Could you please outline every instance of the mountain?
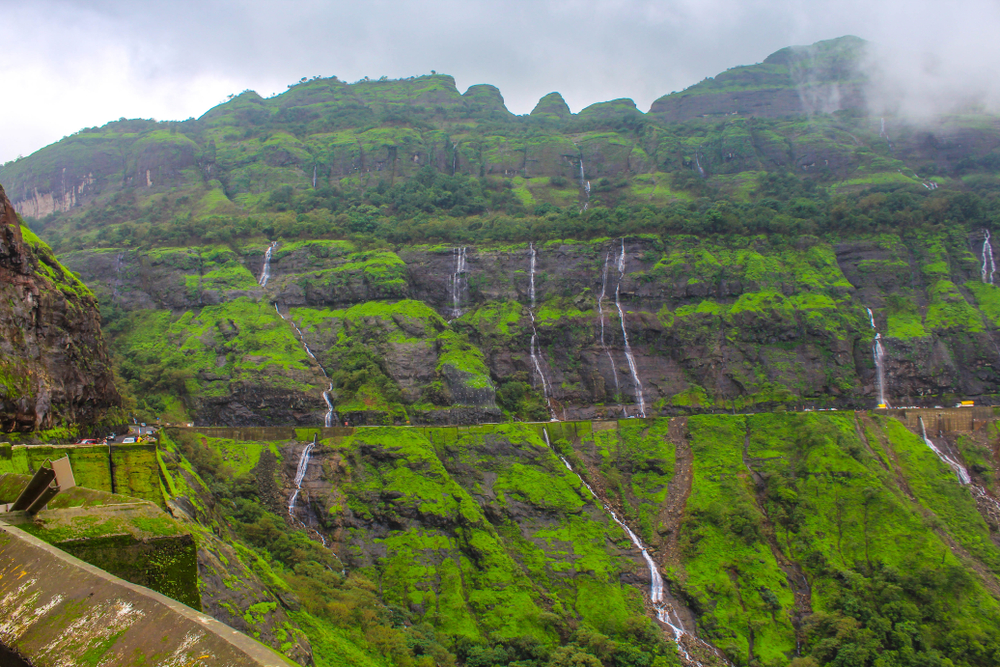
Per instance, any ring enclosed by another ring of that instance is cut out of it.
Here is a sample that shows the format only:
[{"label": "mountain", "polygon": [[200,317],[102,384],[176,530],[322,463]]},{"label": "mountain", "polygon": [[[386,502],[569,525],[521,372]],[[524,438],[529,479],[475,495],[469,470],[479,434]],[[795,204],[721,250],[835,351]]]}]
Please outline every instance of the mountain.
[{"label": "mountain", "polygon": [[[270,99],[247,91],[197,118],[175,124],[125,119],[70,136],[0,171],[28,226],[19,225],[6,199],[0,260],[8,299],[0,302],[4,428],[35,429],[90,420],[123,402],[136,418],[175,423],[126,465],[88,464],[167,508],[194,541],[202,608],[305,665],[403,667],[934,666],[986,667],[1000,663],[1000,492],[997,399],[1000,394],[1000,309],[994,241],[1000,219],[997,117],[969,113],[918,123],[866,113],[863,41],[848,37],[789,49],[662,98],[644,115],[630,99],[597,103],[573,115],[557,91],[544,96],[527,117],[509,113],[497,88],[480,84],[460,93],[447,75],[373,81],[303,80]],[[0,472],[30,473],[28,450],[8,447]]]},{"label": "mountain", "polygon": [[573,115],[558,92],[545,96],[528,117],[511,115],[496,88],[480,84],[461,95],[448,75],[346,83],[333,79],[306,80],[267,100],[247,91],[198,118],[178,123],[123,120],[83,131],[5,167],[2,175],[33,226],[98,295],[116,363],[142,416],[202,424],[457,423],[550,416],[573,418],[749,409],[873,406],[881,392],[872,353],[876,333],[885,351],[881,393],[893,404],[952,404],[963,396],[991,402],[1000,391],[995,338],[1000,324],[989,236],[996,214],[998,118],[954,115],[919,127],[902,118],[874,119],[862,113],[864,41],[847,37],[777,52],[758,65],[737,68],[657,101],[645,115],[628,99],[595,104]]}]

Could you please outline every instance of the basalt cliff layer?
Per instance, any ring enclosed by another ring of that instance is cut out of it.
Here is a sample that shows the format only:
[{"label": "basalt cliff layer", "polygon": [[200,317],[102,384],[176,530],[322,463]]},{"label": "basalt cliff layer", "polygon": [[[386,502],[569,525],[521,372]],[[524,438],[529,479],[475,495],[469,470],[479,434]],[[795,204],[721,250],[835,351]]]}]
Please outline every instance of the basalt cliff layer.
[{"label": "basalt cliff layer", "polygon": [[58,262],[50,249],[29,230],[21,225],[13,206],[0,186],[0,431],[32,431],[70,425],[92,425],[112,416],[112,412],[122,404],[114,385],[111,366],[100,328],[100,318],[95,297],[80,280]]}]

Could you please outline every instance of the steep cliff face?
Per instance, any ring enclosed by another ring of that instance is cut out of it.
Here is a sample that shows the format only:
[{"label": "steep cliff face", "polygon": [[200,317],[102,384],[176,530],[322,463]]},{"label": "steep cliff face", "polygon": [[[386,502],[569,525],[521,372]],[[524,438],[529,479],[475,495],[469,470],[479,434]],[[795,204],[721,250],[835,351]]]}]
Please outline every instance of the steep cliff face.
[{"label": "steep cliff face", "polygon": [[659,98],[651,106],[650,115],[664,122],[683,122],[705,116],[719,117],[734,114],[767,118],[778,118],[826,113],[842,110],[867,112],[866,95],[867,76],[862,71],[866,42],[858,38],[848,36],[807,46],[788,47],[772,54],[760,64],[733,68],[679,92]]},{"label": "steep cliff face", "polygon": [[[297,429],[293,439],[249,443],[242,438],[289,437],[292,429],[241,429],[233,441],[176,428],[163,442],[198,442],[190,448],[217,497],[217,510],[233,536],[272,556],[266,587],[289,586],[269,613],[284,613],[307,633],[317,666],[371,664],[373,651],[399,650],[372,641],[378,616],[351,613],[350,586],[364,585],[392,614],[395,627],[412,639],[394,643],[428,654],[430,637],[457,654],[459,665],[483,664],[470,646],[504,646],[506,658],[492,658],[492,665],[512,662],[527,645],[534,653],[518,665],[555,666],[568,645],[584,655],[569,664],[797,665],[874,664],[877,657],[900,656],[899,664],[920,664],[921,656],[948,656],[955,665],[987,667],[1000,655],[1000,632],[993,621],[1000,605],[1000,506],[997,502],[997,417],[990,408],[901,411],[894,417],[866,412],[734,415],[434,428]],[[671,623],[686,629],[674,656],[675,631],[657,618],[650,596],[651,568],[663,574]],[[921,414],[936,448],[969,472],[968,484],[919,436]],[[340,632],[340,652],[331,655],[327,643],[334,632]],[[296,528],[277,529],[264,507]],[[326,581],[320,596],[308,591],[312,577]],[[314,558],[329,570],[300,562]]]},{"label": "steep cliff face", "polygon": [[114,345],[124,359],[123,374],[144,386],[144,395],[182,395],[184,414],[204,424],[322,424],[328,410],[321,392],[326,389],[339,419],[359,423],[455,423],[499,420],[502,409],[525,418],[570,418],[772,408],[776,406],[873,407],[880,392],[873,354],[876,333],[884,347],[883,392],[892,404],[949,404],[963,396],[991,402],[1000,391],[997,287],[982,275],[984,236],[944,231],[898,235],[852,236],[831,243],[811,236],[794,240],[641,235],[584,242],[564,240],[535,245],[447,247],[411,246],[397,250],[361,251],[345,240],[280,243],[271,250],[268,282],[261,288],[265,247],[164,249],[150,252],[117,250],[73,252],[63,258],[118,312]]},{"label": "steep cliff face", "polygon": [[73,424],[94,425],[122,403],[114,386],[110,363],[101,332],[96,299],[85,285],[57,261],[47,246],[20,224],[12,204],[0,186],[0,431],[29,431]]}]

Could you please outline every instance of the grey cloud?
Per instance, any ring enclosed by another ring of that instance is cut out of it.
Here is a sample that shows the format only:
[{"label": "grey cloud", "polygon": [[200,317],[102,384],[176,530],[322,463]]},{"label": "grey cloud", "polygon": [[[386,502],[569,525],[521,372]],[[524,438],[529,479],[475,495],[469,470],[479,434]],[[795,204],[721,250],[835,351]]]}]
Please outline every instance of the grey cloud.
[{"label": "grey cloud", "polygon": [[[893,92],[878,103],[923,109],[929,106],[920,91],[954,88],[953,96],[970,89],[1000,61],[988,38],[1000,25],[993,4],[984,0],[959,0],[942,13],[930,2],[891,0],[877,4],[855,0],[609,0],[601,3],[578,0],[373,0],[366,2],[191,0],[155,3],[114,0],[40,0],[30,3],[0,0],[7,30],[16,43],[0,65],[0,75],[32,72],[17,91],[28,111],[0,110],[0,120],[7,131],[0,138],[0,162],[29,152],[71,131],[125,115],[165,118],[198,115],[228,94],[250,88],[268,96],[303,76],[336,75],[346,80],[381,76],[398,77],[437,71],[454,75],[461,90],[478,82],[498,85],[512,111],[526,114],[543,94],[560,91],[575,112],[590,103],[629,96],[645,111],[654,99],[731,67],[758,62],[779,48],[852,33],[880,43],[881,91]],[[938,78],[938,88],[929,87],[926,78]],[[45,99],[46,108],[30,108]]]}]

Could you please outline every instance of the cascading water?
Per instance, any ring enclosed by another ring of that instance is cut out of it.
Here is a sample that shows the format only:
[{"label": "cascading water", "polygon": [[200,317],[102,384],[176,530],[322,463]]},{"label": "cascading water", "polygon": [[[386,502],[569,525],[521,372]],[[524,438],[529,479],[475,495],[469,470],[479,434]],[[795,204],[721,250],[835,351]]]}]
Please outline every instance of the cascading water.
[{"label": "cascading water", "polygon": [[981,276],[982,282],[992,285],[994,284],[995,263],[990,240],[991,238],[989,230],[984,230],[985,236],[982,249],[982,259]]},{"label": "cascading water", "polygon": [[620,300],[620,286],[625,273],[625,252],[624,239],[621,239],[621,252],[617,260],[617,265],[619,276],[615,292],[615,302],[620,318],[624,342],[624,350],[635,390],[635,396],[638,404],[641,418],[646,418],[643,388],[637,370],[637,366],[631,349],[628,337],[624,313]]},{"label": "cascading water", "polygon": [[583,210],[586,211],[589,206],[589,201],[591,189],[591,184],[585,177],[584,162],[581,154],[579,162],[579,176],[580,188],[584,192],[586,199]]},{"label": "cascading water", "polygon": [[453,160],[452,175],[454,176],[457,172],[458,148],[458,144],[455,144],[453,150]]},{"label": "cascading water", "polygon": [[969,487],[971,493],[976,498],[977,502],[988,506],[987,512],[991,514],[996,518],[1000,518],[1000,502],[995,498],[981,485],[973,483],[967,469],[954,459],[946,454],[927,436],[925,427],[922,417],[918,417],[924,442],[937,456],[940,460],[947,464],[955,473],[960,483]]},{"label": "cascading water", "polygon": [[[281,319],[290,323],[296,332],[305,351],[309,357],[316,361],[324,378],[329,379],[329,377],[321,364],[319,364],[318,360],[306,341],[303,333],[295,323],[294,321],[288,319],[281,313],[277,303],[274,303],[275,310]],[[324,419],[324,427],[331,427],[336,416],[333,405],[330,398],[330,393],[334,388],[330,382],[328,390],[323,391],[321,395],[326,405],[327,409]]]},{"label": "cascading water", "polygon": [[271,243],[265,253],[262,272],[258,282],[260,287],[265,287],[270,277],[271,271],[270,264],[273,252],[277,245],[277,241]]},{"label": "cascading water", "polygon": [[640,550],[650,572],[650,597],[658,620],[671,628],[676,645],[688,663],[701,666],[700,662],[691,656],[682,642],[683,638],[705,645],[709,650],[713,650],[698,638],[688,633],[675,609],[669,604],[664,595],[664,582],[658,567],[643,542],[617,514],[612,508],[603,502],[593,489],[562,455],[552,448],[547,431],[543,426],[543,433],[546,444],[560,459],[566,468],[576,476],[597,502],[625,532],[634,545]]},{"label": "cascading water", "polygon": [[549,385],[541,366],[540,357],[537,351],[537,332],[535,324],[534,312],[536,299],[535,284],[534,280],[536,263],[536,251],[533,246],[533,242],[529,243],[530,259],[529,284],[530,308],[529,313],[531,321],[532,330],[532,334],[530,342],[530,356],[535,372],[540,379],[542,386],[543,396],[549,411],[551,419],[555,422],[556,418],[549,397]]},{"label": "cascading water", "polygon": [[877,330],[874,320],[873,314],[870,308],[866,308],[869,318],[872,330],[876,331],[873,346],[873,357],[876,368],[876,375],[879,407],[889,407],[885,394],[885,381],[884,362],[885,352],[881,340],[881,334]]},{"label": "cascading water", "polygon": [[921,416],[917,418],[920,424],[922,437],[925,443],[938,457],[942,461],[952,468],[962,485],[967,485],[971,483],[971,478],[967,470],[959,463],[946,454],[934,444],[932,440],[927,436],[925,426]]},{"label": "cascading water", "polygon": [[317,167],[315,164],[314,167],[312,178],[312,188],[314,189],[316,188],[317,180]]},{"label": "cascading water", "polygon": [[297,499],[301,490],[301,485],[308,468],[308,465],[311,453],[316,444],[316,439],[314,436],[314,441],[306,445],[302,452],[298,463],[294,482],[295,488],[289,501],[288,512],[291,517],[295,519],[294,510]]},{"label": "cascading water", "polygon": [[605,333],[605,321],[603,310],[603,302],[606,292],[608,269],[610,258],[610,250],[606,255],[602,276],[602,288],[598,303],[600,323],[600,339],[601,345],[607,356],[610,362],[616,390],[616,394],[620,394],[620,385],[616,366],[613,358],[606,344]]},{"label": "cascading water", "polygon": [[333,389],[333,385],[331,382],[326,390],[321,393],[322,397],[327,406],[327,411],[324,418],[324,426],[328,428],[332,426],[333,419],[335,415],[334,407],[330,398],[330,393]]},{"label": "cascading water", "polygon": [[706,178],[706,172],[700,164],[700,160],[698,155],[696,153],[696,159],[695,159],[697,171],[702,178]]},{"label": "cascading water", "polygon": [[452,319],[458,318],[462,313],[460,308],[462,291],[465,278],[466,268],[466,247],[452,249],[455,257],[455,270],[451,277]]}]

